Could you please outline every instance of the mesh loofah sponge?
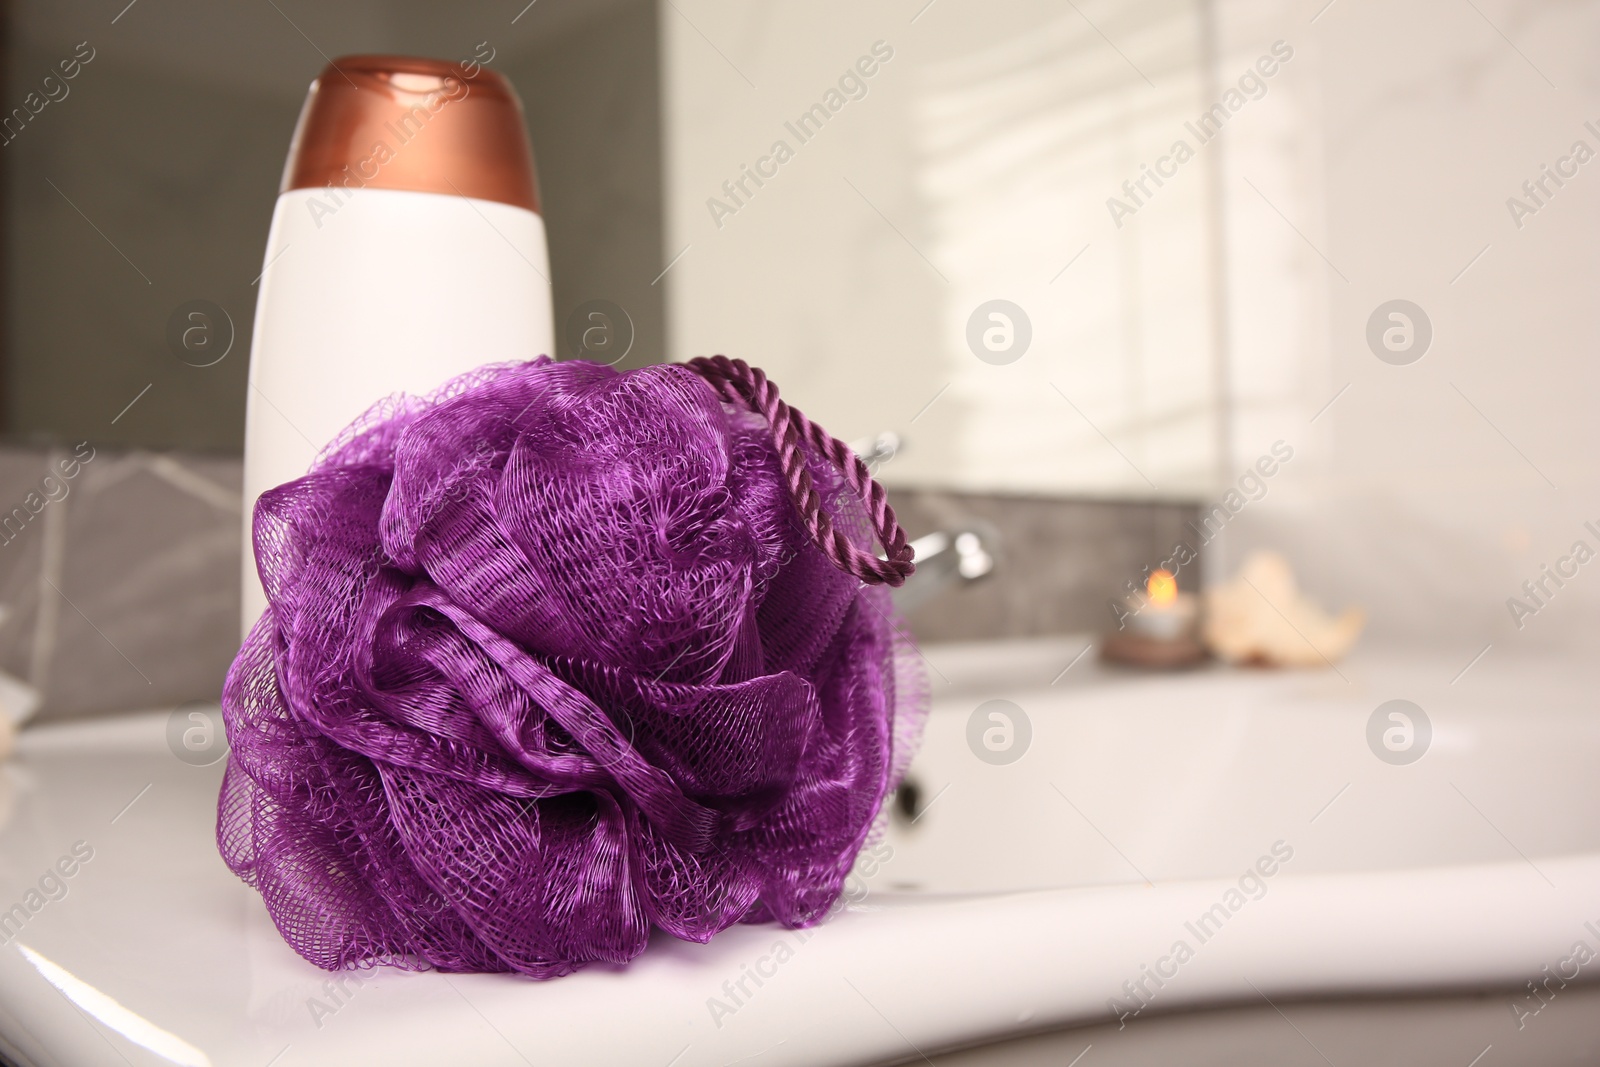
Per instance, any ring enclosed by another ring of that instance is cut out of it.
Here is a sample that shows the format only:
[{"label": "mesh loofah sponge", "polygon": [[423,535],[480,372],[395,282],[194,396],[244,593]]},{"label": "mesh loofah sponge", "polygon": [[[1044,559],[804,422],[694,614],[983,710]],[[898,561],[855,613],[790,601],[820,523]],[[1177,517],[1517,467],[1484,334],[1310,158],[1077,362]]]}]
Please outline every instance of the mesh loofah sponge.
[{"label": "mesh loofah sponge", "polygon": [[[282,936],[307,960],[329,969],[375,964],[558,977],[592,961],[623,962],[642,952],[651,926],[700,942],[737,921],[809,925],[823,918],[913,754],[926,710],[926,685],[884,588],[911,572],[910,552],[881,491],[850,451],[782,402],[760,371],[722,357],[624,372],[577,361],[488,366],[424,399],[404,397],[381,404],[327,448],[306,476],[262,495],[255,512],[255,553],[270,607],[248,637],[225,683],[224,710],[231,750],[219,801],[218,846],[231,869],[260,892]],[[877,534],[887,558],[862,549]]]}]

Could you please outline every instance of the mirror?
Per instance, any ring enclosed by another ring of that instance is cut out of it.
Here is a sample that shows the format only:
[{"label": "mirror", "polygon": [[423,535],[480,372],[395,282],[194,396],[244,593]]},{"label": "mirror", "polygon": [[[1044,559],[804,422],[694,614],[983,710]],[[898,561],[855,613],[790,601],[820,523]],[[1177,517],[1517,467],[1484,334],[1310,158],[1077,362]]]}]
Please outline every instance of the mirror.
[{"label": "mirror", "polygon": [[720,351],[764,367],[792,402],[842,438],[855,441],[894,430],[907,445],[879,474],[892,485],[989,492],[1147,499],[1196,499],[1217,484],[1222,425],[1214,158],[1205,145],[1229,112],[1210,113],[1204,13],[1198,0],[1063,4],[1032,0],[973,6],[923,0],[898,7],[900,18],[841,2],[744,5],[725,0],[663,14],[670,352],[675,359]]}]

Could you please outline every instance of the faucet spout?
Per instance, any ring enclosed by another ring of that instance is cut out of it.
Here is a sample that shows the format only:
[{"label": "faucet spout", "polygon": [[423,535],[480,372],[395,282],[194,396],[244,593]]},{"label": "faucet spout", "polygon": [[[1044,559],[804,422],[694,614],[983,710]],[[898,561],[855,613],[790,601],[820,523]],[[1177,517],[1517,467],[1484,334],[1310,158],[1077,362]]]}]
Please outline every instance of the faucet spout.
[{"label": "faucet spout", "polygon": [[895,604],[902,611],[908,611],[930,600],[951,588],[980,580],[992,574],[998,563],[998,533],[986,523],[973,522],[927,534],[911,542],[917,569],[904,585],[893,592]]}]

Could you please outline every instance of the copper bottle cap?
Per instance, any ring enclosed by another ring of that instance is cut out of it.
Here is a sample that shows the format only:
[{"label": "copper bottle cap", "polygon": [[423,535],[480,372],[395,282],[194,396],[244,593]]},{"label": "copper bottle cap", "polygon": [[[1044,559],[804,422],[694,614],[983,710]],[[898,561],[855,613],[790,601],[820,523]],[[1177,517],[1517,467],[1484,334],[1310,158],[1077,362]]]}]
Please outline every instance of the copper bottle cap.
[{"label": "copper bottle cap", "polygon": [[524,128],[521,104],[506,78],[478,64],[386,55],[352,55],[333,60],[312,85],[295,129],[280,191],[316,187],[380,188],[457,195],[505,203],[539,212],[533,159]]}]

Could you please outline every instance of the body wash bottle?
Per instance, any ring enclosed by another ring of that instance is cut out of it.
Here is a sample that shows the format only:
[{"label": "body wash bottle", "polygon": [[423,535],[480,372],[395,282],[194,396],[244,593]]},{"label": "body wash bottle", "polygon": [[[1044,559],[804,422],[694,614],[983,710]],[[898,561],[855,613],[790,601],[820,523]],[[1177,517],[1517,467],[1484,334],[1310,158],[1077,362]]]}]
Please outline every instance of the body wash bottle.
[{"label": "body wash bottle", "polygon": [[347,56],[334,60],[313,83],[296,127],[268,239],[250,355],[244,470],[245,513],[242,624],[247,633],[266,607],[255,564],[251,518],[261,492],[305,474],[316,454],[373,404],[397,392],[422,394],[484,363],[529,359],[554,352],[548,260],[532,158],[518,101],[507,80],[483,66],[483,55],[460,63],[391,56]]}]

